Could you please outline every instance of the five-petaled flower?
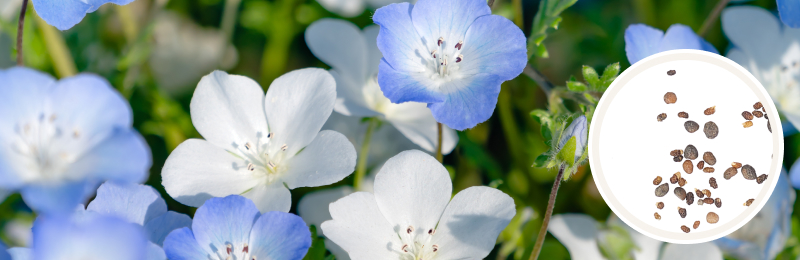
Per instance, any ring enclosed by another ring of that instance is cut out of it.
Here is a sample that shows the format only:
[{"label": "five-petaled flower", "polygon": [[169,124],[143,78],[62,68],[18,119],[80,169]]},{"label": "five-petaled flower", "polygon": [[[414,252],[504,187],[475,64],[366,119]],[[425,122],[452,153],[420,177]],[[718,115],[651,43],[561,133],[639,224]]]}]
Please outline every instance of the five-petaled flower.
[{"label": "five-petaled flower", "polygon": [[355,192],[329,205],[332,220],[323,223],[322,228],[326,236],[347,251],[351,259],[423,259],[427,260],[442,259],[484,259],[494,247],[498,235],[508,224],[516,212],[513,199],[499,190],[488,187],[471,187],[460,192],[451,199],[452,186],[449,174],[445,167],[430,155],[417,150],[409,150],[401,153],[387,161],[375,178],[374,193]]},{"label": "five-petaled flower", "polygon": [[319,131],[333,110],[336,95],[334,79],[326,70],[312,68],[297,70],[286,74],[273,81],[265,97],[260,86],[249,78],[216,71],[203,78],[196,89],[190,105],[191,117],[195,127],[205,140],[191,139],[182,143],[169,156],[162,171],[164,188],[177,201],[190,206],[200,206],[208,198],[239,194],[254,201],[260,211],[289,211],[291,204],[291,194],[289,189],[328,185],[339,181],[354,171],[356,160],[356,150],[346,137],[334,131]]},{"label": "five-petaled flower", "polygon": [[189,260],[202,259],[225,260],[269,260],[273,259],[290,260],[302,260],[311,245],[311,234],[308,228],[301,218],[293,214],[275,211],[260,214],[254,203],[243,196],[232,195],[222,198],[214,198],[210,199],[196,211],[191,229],[187,227],[175,230],[169,234],[164,242],[164,249],[169,259],[174,260]]},{"label": "five-petaled flower", "polygon": [[527,62],[526,39],[521,30],[509,20],[501,16],[491,14],[491,10],[484,0],[420,0],[414,5],[407,3],[392,4],[378,9],[372,18],[381,28],[376,42],[383,55],[378,76],[378,83],[385,96],[394,103],[401,103],[410,101],[427,103],[437,121],[457,130],[470,128],[489,119],[496,105],[501,83],[516,77],[522,72]]},{"label": "five-petaled flower", "polygon": [[61,30],[66,30],[71,28],[78,23],[85,17],[87,13],[91,13],[95,11],[101,6],[107,3],[111,3],[119,5],[127,5],[135,0],[32,0],[35,9],[37,13],[43,20]]},{"label": "five-petaled flower", "polygon": [[625,49],[629,63],[633,64],[651,55],[661,52],[679,49],[694,49],[717,53],[717,51],[712,45],[696,34],[690,27],[680,24],[674,24],[668,28],[666,33],[658,29],[642,24],[633,24],[628,27],[625,32]]}]

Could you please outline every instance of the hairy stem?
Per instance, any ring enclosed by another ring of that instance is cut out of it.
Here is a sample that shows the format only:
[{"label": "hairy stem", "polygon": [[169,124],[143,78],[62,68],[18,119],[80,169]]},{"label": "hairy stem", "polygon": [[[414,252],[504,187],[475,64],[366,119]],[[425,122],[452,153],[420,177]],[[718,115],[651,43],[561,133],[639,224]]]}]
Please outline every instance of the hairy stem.
[{"label": "hairy stem", "polygon": [[357,190],[359,190],[365,175],[366,175],[368,156],[370,145],[372,135],[376,127],[377,129],[378,119],[374,118],[370,118],[368,124],[367,128],[361,147],[358,160],[355,174],[354,187]]},{"label": "hairy stem", "polygon": [[543,74],[534,68],[529,64],[527,64],[523,71],[523,73],[536,82],[538,86],[542,89],[546,96],[549,96],[551,91],[555,86],[547,80]]},{"label": "hairy stem", "polygon": [[24,24],[26,12],[28,4],[28,0],[22,0],[22,4],[20,13],[19,18],[17,36],[16,42],[17,54],[16,60],[18,66],[23,66],[23,38]]},{"label": "hairy stem", "polygon": [[443,128],[442,123],[437,123],[437,128],[438,134],[437,143],[436,154],[436,158],[440,163],[443,162],[443,156],[442,151],[443,139],[442,134],[443,136]]},{"label": "hairy stem", "polygon": [[551,218],[555,202],[558,190],[562,181],[565,168],[565,164],[562,164],[557,175],[554,183],[552,188],[544,218],[537,237],[536,243],[529,259],[534,260],[538,259],[547,231],[550,219]]},{"label": "hairy stem", "polygon": [[721,12],[727,5],[730,1],[731,0],[720,0],[706,19],[703,24],[701,28],[699,29],[698,34],[701,37],[703,37],[718,18],[721,13]]}]

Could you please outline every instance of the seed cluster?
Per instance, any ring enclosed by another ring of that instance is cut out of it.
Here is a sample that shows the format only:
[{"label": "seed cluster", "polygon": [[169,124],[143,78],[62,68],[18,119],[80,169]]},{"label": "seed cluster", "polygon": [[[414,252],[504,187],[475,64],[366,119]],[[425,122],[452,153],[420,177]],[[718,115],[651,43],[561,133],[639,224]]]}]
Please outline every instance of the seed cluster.
[{"label": "seed cluster", "polygon": [[772,132],[771,128],[771,124],[769,119],[766,113],[766,109],[761,102],[757,102],[753,105],[754,111],[742,111],[742,115],[746,121],[741,125],[745,128],[751,128],[754,124],[752,120],[756,118],[763,118],[767,120],[767,127],[769,132]]}]

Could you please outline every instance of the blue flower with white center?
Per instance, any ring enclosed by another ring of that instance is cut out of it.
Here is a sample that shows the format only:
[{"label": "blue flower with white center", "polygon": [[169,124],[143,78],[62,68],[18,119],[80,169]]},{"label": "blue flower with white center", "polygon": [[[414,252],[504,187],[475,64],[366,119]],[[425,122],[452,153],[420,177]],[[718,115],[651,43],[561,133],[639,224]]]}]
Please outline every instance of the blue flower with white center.
[{"label": "blue flower with white center", "polygon": [[35,10],[39,16],[49,24],[61,30],[66,30],[71,28],[82,20],[87,13],[91,13],[95,11],[101,6],[107,3],[111,3],[119,5],[125,5],[135,0],[32,0]]},{"label": "blue flower with white center", "polygon": [[272,259],[291,260],[302,260],[311,245],[311,234],[307,226],[300,217],[289,213],[273,211],[260,214],[253,201],[238,195],[231,195],[223,198],[212,198],[207,200],[203,206],[199,207],[195,214],[191,229],[187,227],[175,230],[169,234],[164,242],[164,249],[169,259],[174,260],[191,260],[200,259],[223,260],[268,260]]},{"label": "blue flower with white center", "polygon": [[679,49],[693,49],[702,50],[719,54],[718,51],[709,43],[695,33],[690,27],[680,24],[674,24],[668,28],[666,33],[658,29],[642,24],[632,24],[626,29],[624,37],[625,41],[625,49],[629,62],[633,64],[651,55],[661,52]]},{"label": "blue flower with white center", "polygon": [[794,0],[777,0],[779,15],[783,23],[793,28],[800,28],[800,1]]},{"label": "blue flower with white center", "polygon": [[465,130],[489,119],[494,111],[502,82],[515,78],[522,72],[527,62],[526,39],[521,30],[509,20],[501,16],[491,14],[491,10],[484,0],[419,0],[417,4],[401,3],[385,6],[375,12],[373,19],[380,27],[377,43],[383,57],[379,65],[378,82],[383,93],[392,103],[417,102],[426,103],[437,121],[457,130]]},{"label": "blue flower with white center", "polygon": [[95,188],[103,181],[140,182],[146,180],[151,163],[150,149],[143,139],[132,127],[132,111],[126,100],[105,80],[95,75],[83,74],[57,81],[49,75],[28,68],[16,67],[0,71],[0,140],[0,190],[19,191],[27,205],[37,211],[52,212],[69,212],[95,192]]}]

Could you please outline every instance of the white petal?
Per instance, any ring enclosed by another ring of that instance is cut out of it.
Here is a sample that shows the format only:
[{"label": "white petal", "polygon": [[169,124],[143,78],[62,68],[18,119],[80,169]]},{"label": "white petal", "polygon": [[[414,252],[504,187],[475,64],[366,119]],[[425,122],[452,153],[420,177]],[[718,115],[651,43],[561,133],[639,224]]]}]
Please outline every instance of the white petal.
[{"label": "white petal", "polygon": [[377,174],[374,185],[376,201],[383,214],[395,230],[404,230],[410,226],[414,228],[416,233],[425,233],[428,229],[435,228],[450,199],[452,192],[452,186],[449,174],[443,165],[430,155],[417,150],[410,150],[403,152],[388,160]]},{"label": "white petal", "polygon": [[[386,115],[386,119],[390,122],[402,133],[410,140],[424,149],[430,152],[434,152],[438,143],[438,134],[437,123],[430,111],[424,103],[410,102],[399,104],[391,104],[387,110]],[[448,154],[454,149],[458,139],[457,133],[447,126],[443,126],[443,143],[442,154]]]},{"label": "white petal", "polygon": [[344,20],[327,18],[323,18],[314,22],[306,29],[305,34],[306,43],[313,54],[318,58],[340,73],[341,77],[347,77],[355,83],[362,83],[367,77],[367,47],[363,37],[359,28],[351,22]]},{"label": "white petal", "polygon": [[[335,259],[340,260],[350,260],[350,258],[347,252],[348,251],[346,251],[331,240],[327,238],[325,238],[325,246],[335,257]],[[318,230],[321,232],[321,229]]]},{"label": "white petal", "polygon": [[260,86],[253,80],[244,76],[230,75],[221,71],[216,71],[202,78],[195,91],[190,106],[192,123],[201,135],[212,144],[233,151],[242,146],[247,142],[256,142],[258,138],[257,133],[265,136],[268,132],[266,118],[262,107],[264,94]]},{"label": "white petal", "polygon": [[270,129],[274,134],[270,141],[269,153],[273,154],[279,150],[282,145],[288,145],[287,153],[291,155],[295,154],[310,143],[316,136],[332,112],[336,96],[335,81],[328,71],[316,68],[308,68],[293,71],[285,74],[273,81],[267,93],[264,106],[267,116]]},{"label": "white petal", "polygon": [[355,192],[331,204],[329,208],[333,220],[326,221],[321,226],[326,236],[347,251],[351,258],[355,260],[396,259],[398,255],[390,250],[399,250],[401,241],[393,230],[391,225],[384,217],[379,209],[374,196],[366,192]]},{"label": "white petal", "polygon": [[[390,124],[382,124],[378,129],[374,131],[371,139],[368,160],[368,167],[373,168],[375,165],[383,163],[390,158],[405,150],[418,149],[417,145],[413,143],[395,128]],[[355,117],[345,116],[339,113],[333,113],[323,128],[333,130],[346,136],[355,147],[360,149],[364,138],[368,124],[361,121],[361,118]],[[356,151],[360,154],[360,150]]]},{"label": "white petal", "polygon": [[516,212],[513,199],[504,193],[494,188],[479,186],[465,189],[457,194],[447,207],[439,223],[434,239],[439,248],[437,258],[448,259],[481,259],[487,256],[494,247],[498,236],[511,220]]},{"label": "white petal", "polygon": [[316,187],[331,184],[339,181],[350,175],[354,171],[356,164],[356,150],[350,141],[343,135],[337,132],[329,130],[320,131],[315,139],[298,154],[290,159],[288,169],[281,178],[291,190],[298,187]]},{"label": "white petal", "polygon": [[260,212],[264,213],[265,212],[274,211],[289,212],[291,205],[291,192],[281,182],[275,182],[270,185],[258,185],[241,195],[253,201]]},{"label": "white petal", "polygon": [[661,260],[710,260],[723,259],[722,253],[718,247],[712,242],[705,242],[707,243],[693,244],[667,244],[662,251]]},{"label": "white petal", "polygon": [[212,197],[222,197],[233,194],[239,194],[254,187],[257,183],[257,179],[247,170],[243,160],[239,159],[230,153],[204,140],[189,139],[178,146],[168,157],[162,170],[162,183],[168,194],[176,200],[186,205],[197,207],[201,206],[206,200]]},{"label": "white petal", "polygon": [[317,0],[325,9],[329,11],[340,15],[344,17],[352,17],[356,16],[360,14],[364,11],[364,0]]},{"label": "white petal", "polygon": [[[340,186],[334,188],[312,192],[305,195],[299,201],[297,208],[298,215],[309,225],[313,225],[319,228],[321,224],[325,221],[332,219],[329,209],[330,204],[354,192],[353,188],[349,186]],[[323,236],[323,231],[318,229],[318,234]]]},{"label": "white petal", "polygon": [[597,222],[588,215],[578,214],[559,214],[552,217],[547,230],[556,237],[568,250],[572,259],[593,260],[600,260],[604,259],[597,245],[597,237],[598,233]]},{"label": "white petal", "polygon": [[367,69],[367,76],[372,77],[377,75],[380,61],[383,56],[377,45],[377,37],[379,33],[380,29],[379,25],[374,24],[364,28],[362,34],[364,38],[366,43],[367,53],[366,59]]},{"label": "white petal", "polygon": [[363,88],[365,84],[365,80],[353,80],[348,77],[342,76],[336,69],[332,69],[328,72],[335,78],[337,89],[337,98],[334,107],[334,111],[347,116],[366,117],[372,117],[380,115],[380,113],[375,111],[366,103],[362,87]]},{"label": "white petal", "polygon": [[760,66],[771,66],[773,62],[778,61],[780,57],[780,52],[784,50],[779,47],[780,43],[777,39],[781,39],[780,24],[777,17],[763,8],[751,6],[737,6],[724,9],[722,13],[721,19],[723,31],[735,46],[757,59]]}]

